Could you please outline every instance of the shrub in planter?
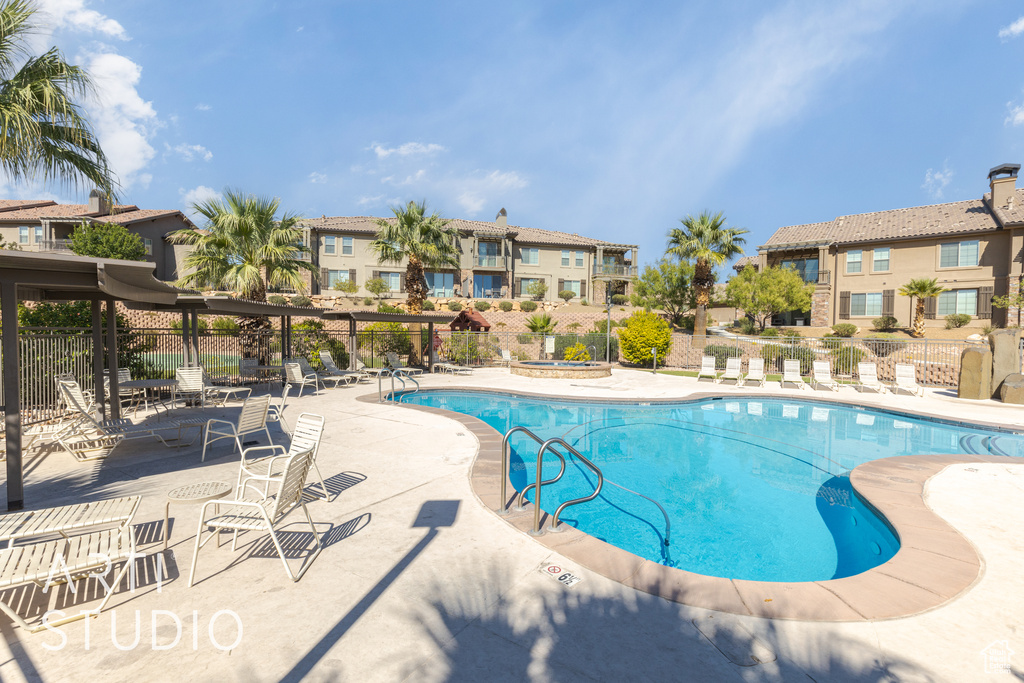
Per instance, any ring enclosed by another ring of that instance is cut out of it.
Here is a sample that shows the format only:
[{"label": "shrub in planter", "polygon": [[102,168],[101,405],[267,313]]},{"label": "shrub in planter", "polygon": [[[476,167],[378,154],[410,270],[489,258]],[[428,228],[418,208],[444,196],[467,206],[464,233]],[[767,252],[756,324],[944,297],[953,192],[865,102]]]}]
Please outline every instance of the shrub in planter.
[{"label": "shrub in planter", "polygon": [[462,304],[456,301],[450,301],[447,305],[448,310],[454,312],[460,312],[463,308]]},{"label": "shrub in planter", "polygon": [[520,307],[523,312],[534,312],[537,308],[537,304],[532,301],[522,301]]},{"label": "shrub in planter", "polygon": [[950,314],[945,317],[946,323],[945,328],[948,329],[961,328],[968,324],[971,320],[971,316],[967,314]]},{"label": "shrub in planter", "polygon": [[435,304],[429,300],[424,300],[422,303],[422,311],[434,311],[436,308]]},{"label": "shrub in planter", "polygon": [[510,301],[501,301],[498,306],[502,312],[508,312],[512,311],[513,307],[513,303]]},{"label": "shrub in planter", "polygon": [[791,344],[768,344],[761,348],[761,355],[766,363],[766,370],[770,367],[773,372],[782,372],[784,360],[799,360],[802,374],[810,374],[813,361],[817,359],[817,355],[809,348]]},{"label": "shrub in planter", "polygon": [[558,296],[567,302],[576,296],[575,292],[572,290],[563,290],[558,293]]},{"label": "shrub in planter", "polygon": [[637,365],[643,365],[653,360],[651,352],[652,347],[657,349],[658,358],[663,359],[667,356],[671,348],[671,330],[667,322],[660,317],[652,313],[644,311],[637,311],[625,320],[625,325],[619,329],[618,333],[623,357],[628,361]]},{"label": "shrub in planter", "polygon": [[857,326],[850,323],[840,323],[832,326],[833,333],[839,337],[847,337],[845,338],[853,337],[857,331]]},{"label": "shrub in planter", "polygon": [[724,370],[726,366],[727,358],[742,357],[742,351],[736,347],[724,345],[709,345],[704,346],[703,354],[707,356],[713,356],[716,360],[715,366],[717,370]]},{"label": "shrub in planter", "polygon": [[475,302],[474,306],[477,311],[484,312],[490,310],[491,306],[489,302],[480,300]]},{"label": "shrub in planter", "polygon": [[898,342],[899,338],[896,334],[881,333],[877,334],[868,335],[863,342],[864,346],[873,354],[878,357],[885,357],[891,354],[895,350],[903,348],[904,344]]},{"label": "shrub in planter", "polygon": [[865,351],[855,346],[842,344],[837,348],[833,349],[830,353],[832,372],[836,374],[852,375],[857,369],[857,364],[865,360],[867,354]]},{"label": "shrub in planter", "polygon": [[296,306],[307,307],[312,305],[312,300],[307,296],[299,295],[291,298],[291,305]]},{"label": "shrub in planter", "polygon": [[629,297],[623,294],[613,294],[611,300],[612,298],[612,304],[617,305],[624,305],[629,303]]},{"label": "shrub in planter", "polygon": [[882,332],[887,332],[895,329],[898,325],[898,320],[892,316],[884,316],[873,319],[872,326],[874,330]]},{"label": "shrub in planter", "polygon": [[285,297],[280,295],[275,294],[267,297],[267,302],[271,304],[278,305],[287,305],[288,301]]}]

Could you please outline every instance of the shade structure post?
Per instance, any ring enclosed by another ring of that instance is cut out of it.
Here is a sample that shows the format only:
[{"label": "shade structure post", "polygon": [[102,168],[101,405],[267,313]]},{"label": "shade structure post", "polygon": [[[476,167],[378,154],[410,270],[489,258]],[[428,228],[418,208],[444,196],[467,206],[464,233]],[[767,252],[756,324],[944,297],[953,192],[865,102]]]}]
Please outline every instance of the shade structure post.
[{"label": "shade structure post", "polygon": [[21,438],[21,409],[19,389],[19,362],[17,304],[17,284],[12,281],[5,281],[0,286],[0,309],[9,312],[9,320],[5,320],[2,331],[2,356],[6,450],[7,454],[6,466],[7,478],[7,502],[8,510],[19,510],[23,508],[24,502]]},{"label": "shade structure post", "polygon": [[201,364],[200,354],[198,322],[198,309],[193,308],[190,309],[191,317],[191,332],[193,352],[193,360],[192,365],[197,366]]},{"label": "shade structure post", "polygon": [[181,334],[182,334],[183,363],[186,367],[192,365],[191,356],[191,344],[188,333],[188,311],[186,308],[182,308],[181,312],[182,320]]},{"label": "shade structure post", "polygon": [[[107,348],[111,415],[112,419],[121,419],[119,384],[118,379],[118,364],[117,331],[115,299],[108,297],[106,301],[107,317],[107,326],[108,348]],[[102,388],[97,388],[98,393]]]},{"label": "shade structure post", "polygon": [[103,376],[103,369],[104,365],[103,358],[102,317],[102,305],[100,300],[95,298],[91,301],[93,356],[93,369],[95,394],[97,398],[96,402],[101,408],[103,419],[107,419],[107,409],[106,402],[101,399],[101,392],[104,385]]},{"label": "shade structure post", "polygon": [[349,318],[349,370],[357,370],[357,355],[358,343],[356,329],[356,323],[354,318]]},{"label": "shade structure post", "polygon": [[434,356],[434,322],[428,322],[428,339],[427,343],[428,363],[428,372],[433,374]]}]

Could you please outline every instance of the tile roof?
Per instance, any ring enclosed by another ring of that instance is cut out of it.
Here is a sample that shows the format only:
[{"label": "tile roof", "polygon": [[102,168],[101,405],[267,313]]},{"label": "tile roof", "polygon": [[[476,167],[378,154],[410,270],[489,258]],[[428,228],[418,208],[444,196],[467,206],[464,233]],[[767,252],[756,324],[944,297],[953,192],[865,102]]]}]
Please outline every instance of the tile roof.
[{"label": "tile roof", "polygon": [[[58,218],[99,217],[91,213],[88,204],[64,204],[48,203],[45,204],[0,211],[0,221],[36,221],[46,218]],[[138,211],[138,207],[131,205],[122,205],[113,207],[118,213],[134,211]]]},{"label": "tile roof", "polygon": [[734,263],[733,262],[732,268],[739,272],[743,270],[747,265],[756,265],[758,260],[756,256],[743,256]]},{"label": "tile roof", "polygon": [[28,208],[49,205],[54,205],[57,203],[52,200],[29,200],[7,199],[0,199],[0,212],[4,212],[22,208]]},{"label": "tile roof", "polygon": [[829,236],[833,221],[832,222],[815,223],[782,227],[777,230],[762,247],[770,248],[785,245],[810,244],[826,244],[830,241]]},{"label": "tile roof", "polygon": [[[1003,225],[1016,224],[1020,224],[1024,223],[1024,189],[1017,189],[1015,193],[1012,208],[1002,207],[992,207],[992,211]],[[991,203],[991,193],[986,193],[984,197],[987,205]]]}]

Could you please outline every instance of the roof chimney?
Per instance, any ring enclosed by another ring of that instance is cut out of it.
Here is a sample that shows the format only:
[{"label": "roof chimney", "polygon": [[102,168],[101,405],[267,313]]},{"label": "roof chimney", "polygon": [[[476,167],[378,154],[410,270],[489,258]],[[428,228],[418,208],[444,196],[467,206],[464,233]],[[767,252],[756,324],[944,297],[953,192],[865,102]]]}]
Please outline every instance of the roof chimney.
[{"label": "roof chimney", "polygon": [[992,208],[1005,208],[1011,202],[1016,190],[1015,184],[1017,175],[1021,164],[1003,164],[990,170],[988,176],[990,183]]},{"label": "roof chimney", "polygon": [[99,190],[95,189],[90,192],[89,199],[89,213],[95,215],[105,215],[109,214],[109,204],[106,197]]},{"label": "roof chimney", "polygon": [[498,213],[495,219],[495,223],[500,226],[507,227],[507,213],[504,207]]}]

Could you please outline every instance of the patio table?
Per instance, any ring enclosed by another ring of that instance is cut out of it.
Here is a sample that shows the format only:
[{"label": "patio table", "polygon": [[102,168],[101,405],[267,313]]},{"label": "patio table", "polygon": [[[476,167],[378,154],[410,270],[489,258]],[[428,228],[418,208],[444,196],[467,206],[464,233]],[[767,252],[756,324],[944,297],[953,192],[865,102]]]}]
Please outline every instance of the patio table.
[{"label": "patio table", "polygon": [[[172,379],[139,379],[119,383],[119,387],[134,389],[142,389],[144,392],[144,399],[145,407],[148,408],[150,403],[150,392],[153,392],[152,398],[154,407],[161,405],[168,409],[166,404],[159,397],[159,391],[163,389],[174,389],[177,385],[177,381]],[[135,413],[137,413],[138,404],[137,403]]]},{"label": "patio table", "polygon": [[269,391],[270,384],[273,379],[273,374],[275,373],[279,376],[283,375],[284,371],[284,365],[257,365],[252,368],[263,373],[267,381],[268,389]]},{"label": "patio table", "polygon": [[232,491],[233,485],[218,481],[210,481],[180,486],[167,493],[167,502],[165,506],[164,533],[164,549],[168,549],[169,531],[169,508],[171,503],[185,503],[200,504],[222,498]]}]

